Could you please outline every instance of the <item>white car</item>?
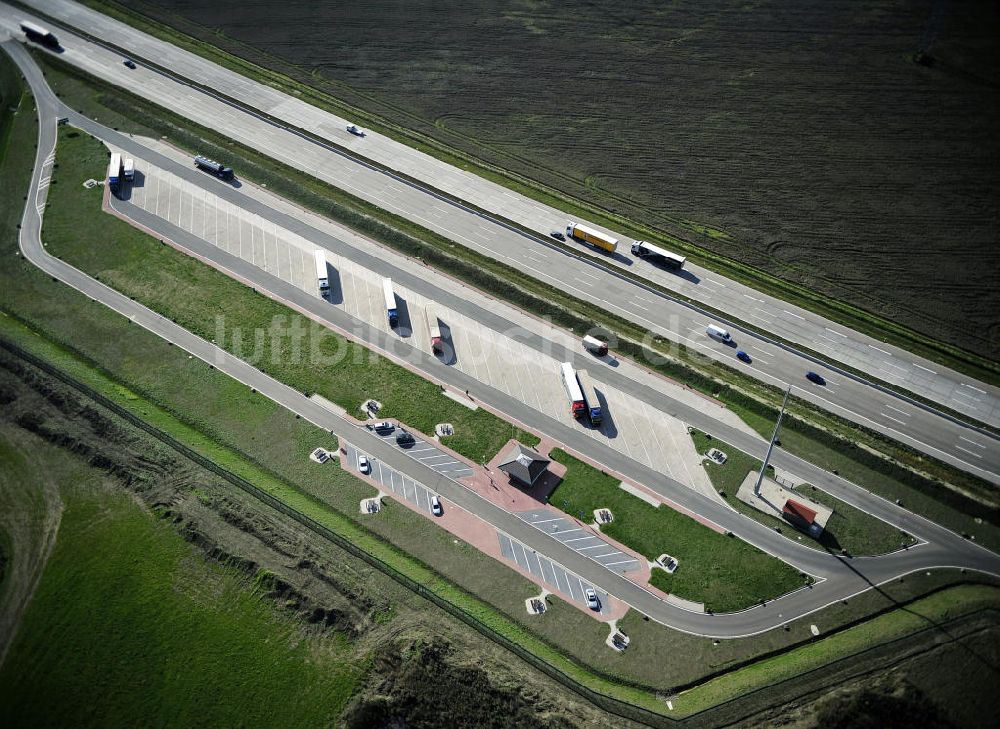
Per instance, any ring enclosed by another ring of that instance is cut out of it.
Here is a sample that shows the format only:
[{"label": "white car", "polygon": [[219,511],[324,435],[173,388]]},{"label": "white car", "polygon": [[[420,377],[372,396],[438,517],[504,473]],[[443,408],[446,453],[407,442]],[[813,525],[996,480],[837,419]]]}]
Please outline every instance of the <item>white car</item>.
[{"label": "white car", "polygon": [[596,591],[592,588],[586,588],[584,591],[587,604],[588,607],[593,610],[600,610],[600,602]]},{"label": "white car", "polygon": [[362,473],[366,474],[370,473],[371,469],[370,463],[368,458],[363,455],[359,455],[358,460],[358,470]]},{"label": "white car", "polygon": [[347,131],[353,135],[363,137],[365,134],[365,132],[354,124],[349,124],[346,128]]},{"label": "white car", "polygon": [[436,516],[440,516],[443,514],[443,510],[441,502],[437,495],[433,495],[431,498],[431,508],[432,514]]}]

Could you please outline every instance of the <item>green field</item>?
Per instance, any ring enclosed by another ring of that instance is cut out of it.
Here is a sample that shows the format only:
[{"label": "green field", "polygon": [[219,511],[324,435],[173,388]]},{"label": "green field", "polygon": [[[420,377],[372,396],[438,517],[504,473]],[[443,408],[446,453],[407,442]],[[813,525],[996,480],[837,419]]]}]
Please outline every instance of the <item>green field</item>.
[{"label": "green field", "polygon": [[[77,467],[61,488],[64,509],[57,542],[16,640],[0,672],[0,712],[9,726],[166,726],[317,726],[335,723],[363,673],[340,635],[306,637],[295,615],[279,613],[269,599],[257,594],[234,572],[203,562],[169,525],[141,510],[131,498]],[[45,477],[37,472],[60,460],[60,454],[38,443],[32,461],[2,461],[29,484]]]},{"label": "green field", "polygon": [[552,459],[567,466],[567,473],[550,497],[549,502],[572,516],[590,522],[595,509],[608,508],[613,512],[614,522],[600,527],[602,532],[653,561],[663,552],[678,558],[682,566],[672,575],[654,568],[651,581],[658,588],[686,599],[704,603],[707,609],[716,612],[728,612],[748,607],[763,600],[773,598],[800,587],[805,581],[804,576],[792,567],[736,538],[723,535],[666,506],[656,508],[619,488],[617,480],[559,450],[551,453]]},{"label": "green field", "polygon": [[[60,128],[59,148],[43,233],[49,251],[206,339],[215,340],[220,320],[228,336],[217,343],[283,382],[303,392],[316,392],[355,414],[368,397],[383,402],[382,417],[394,417],[423,433],[433,433],[435,423],[453,422],[457,433],[443,442],[474,461],[489,460],[511,436],[533,445],[537,439],[484,410],[472,411],[442,396],[439,387],[402,367],[331,331],[311,326],[307,318],[158,241],[127,224],[103,213],[100,208],[101,188],[85,189],[82,180],[102,177],[108,152],[100,142],[67,127]],[[297,328],[306,335],[297,342],[291,333]]]},{"label": "green field", "polygon": [[894,551],[902,546],[916,544],[915,538],[868,514],[808,484],[802,485],[797,489],[807,497],[835,509],[819,541],[797,531],[791,525],[751,507],[736,497],[736,492],[748,473],[759,468],[760,462],[737,449],[694,429],[691,436],[699,453],[704,454],[712,447],[718,448],[727,454],[727,462],[721,465],[710,461],[704,461],[704,466],[713,484],[730,506],[767,526],[779,528],[790,537],[809,547],[837,552],[844,550],[853,555],[876,555]]}]

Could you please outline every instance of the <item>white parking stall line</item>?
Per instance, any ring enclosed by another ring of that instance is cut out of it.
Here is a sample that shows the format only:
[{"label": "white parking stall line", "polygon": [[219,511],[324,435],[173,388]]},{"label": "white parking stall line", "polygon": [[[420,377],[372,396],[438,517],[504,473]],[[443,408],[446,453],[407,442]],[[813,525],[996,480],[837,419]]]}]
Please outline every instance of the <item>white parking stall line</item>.
[{"label": "white parking stall line", "polygon": [[[611,567],[623,564],[634,563],[639,562],[634,558],[630,558],[625,560],[614,562],[609,563],[605,563],[605,567]],[[623,556],[627,556],[623,552]]]},{"label": "white parking stall line", "polygon": [[560,536],[574,532],[581,531],[583,530],[580,528],[574,528],[572,529],[571,529],[559,532]]},{"label": "white parking stall line", "polygon": [[568,544],[572,542],[587,540],[592,539],[596,539],[598,538],[592,535],[588,535],[583,537],[577,537],[570,539],[562,540],[564,544]]},{"label": "white parking stall line", "polygon": [[575,550],[580,552],[591,549],[604,548],[607,546],[605,542],[599,543],[601,544],[591,546],[578,548],[579,549]]},{"label": "white parking stall line", "polygon": [[529,523],[537,525],[538,524],[547,523],[555,521],[563,521],[563,518],[559,517],[555,518],[545,519],[535,521],[533,520],[529,520]]},{"label": "white parking stall line", "polygon": [[608,557],[623,554],[617,550],[613,551],[605,554],[592,556],[590,557],[596,561]]},{"label": "white parking stall line", "polygon": [[[546,558],[540,556],[539,562],[540,562],[543,580],[544,580],[550,584],[556,583],[555,575],[555,571],[551,562],[551,561]],[[546,575],[546,564],[548,567],[549,575]]]}]

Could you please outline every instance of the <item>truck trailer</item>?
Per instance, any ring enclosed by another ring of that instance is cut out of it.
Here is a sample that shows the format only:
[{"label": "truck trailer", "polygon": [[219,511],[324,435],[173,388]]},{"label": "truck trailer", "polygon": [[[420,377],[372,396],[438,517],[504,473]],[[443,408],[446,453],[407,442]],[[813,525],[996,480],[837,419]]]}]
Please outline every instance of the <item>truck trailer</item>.
[{"label": "truck trailer", "polygon": [[398,312],[396,300],[391,279],[387,278],[383,280],[383,291],[388,321],[390,328],[395,328],[398,324]]},{"label": "truck trailer", "polygon": [[440,325],[440,319],[434,310],[428,310],[427,313],[429,338],[432,351],[435,355],[439,355],[443,354],[443,346]]},{"label": "truck trailer", "polygon": [[34,42],[54,48],[59,48],[59,43],[55,35],[46,28],[30,21],[22,21],[19,26],[28,39]]},{"label": "truck trailer", "polygon": [[567,236],[590,243],[595,246],[609,252],[614,252],[618,244],[618,240],[608,235],[587,226],[573,222],[571,222],[567,225],[566,232]]},{"label": "truck trailer", "polygon": [[575,372],[570,362],[561,363],[561,374],[563,385],[569,399],[571,413],[574,418],[582,416],[586,414],[586,405],[582,391]]},{"label": "truck trailer", "polygon": [[632,244],[631,249],[632,254],[636,256],[660,261],[672,268],[678,269],[682,268],[687,258],[650,244],[644,241],[637,241]]},{"label": "truck trailer", "polygon": [[112,193],[118,194],[120,187],[122,172],[122,160],[120,152],[113,152],[109,162],[107,177],[109,187]]},{"label": "truck trailer", "polygon": [[325,251],[318,248],[315,252],[315,258],[316,272],[319,292],[321,296],[326,297],[329,292],[329,283],[327,262],[325,255]]},{"label": "truck trailer", "polygon": [[233,170],[216,161],[207,158],[200,155],[194,158],[194,163],[198,168],[211,173],[223,179],[231,179],[234,175]]},{"label": "truck trailer", "polygon": [[586,405],[585,412],[589,420],[592,425],[597,425],[601,423],[603,418],[601,406],[594,387],[588,373],[584,370],[578,370],[576,374]]}]

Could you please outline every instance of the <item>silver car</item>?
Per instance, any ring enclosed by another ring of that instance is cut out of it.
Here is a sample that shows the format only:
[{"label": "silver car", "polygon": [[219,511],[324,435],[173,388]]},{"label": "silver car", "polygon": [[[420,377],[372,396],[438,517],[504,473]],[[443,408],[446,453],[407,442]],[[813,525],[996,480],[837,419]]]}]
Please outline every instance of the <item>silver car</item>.
[{"label": "silver car", "polygon": [[587,604],[589,608],[595,611],[600,610],[600,602],[596,591],[592,588],[586,588],[584,591]]}]

